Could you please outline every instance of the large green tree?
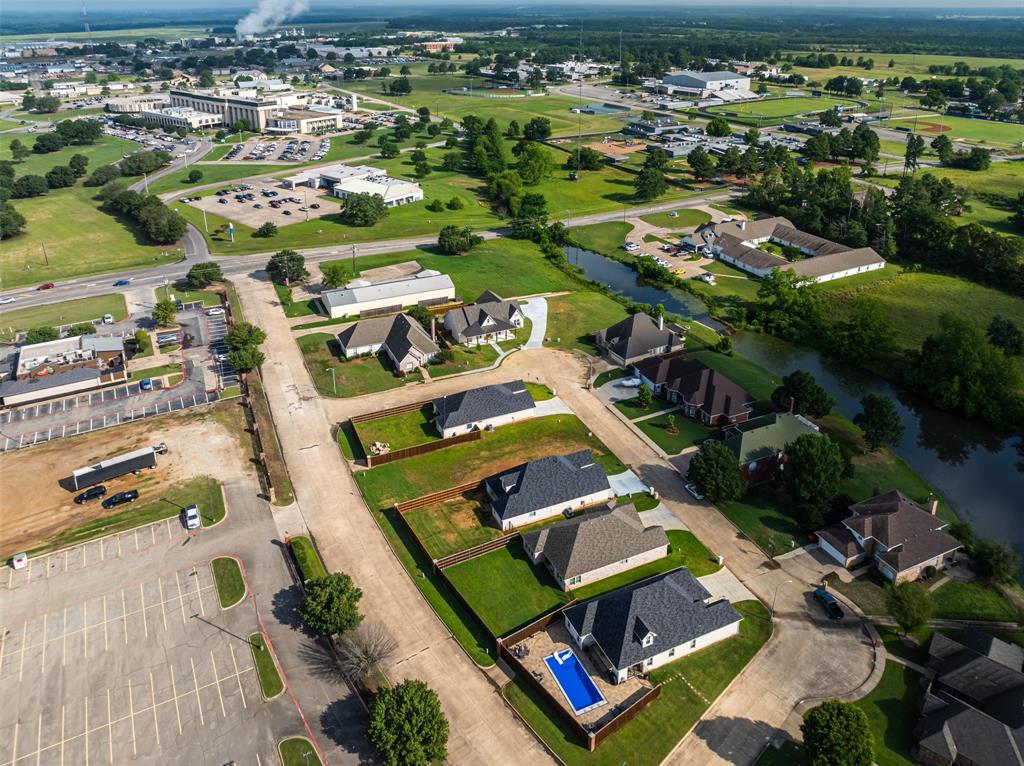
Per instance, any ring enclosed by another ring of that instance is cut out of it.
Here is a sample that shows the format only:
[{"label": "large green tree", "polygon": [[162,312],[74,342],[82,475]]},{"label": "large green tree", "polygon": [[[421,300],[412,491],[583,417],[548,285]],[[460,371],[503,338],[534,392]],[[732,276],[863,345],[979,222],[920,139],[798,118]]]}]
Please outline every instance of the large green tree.
[{"label": "large green tree", "polygon": [[152,314],[152,318],[158,327],[164,327],[174,325],[176,317],[176,306],[174,302],[169,300],[160,300],[155,305]]},{"label": "large green tree", "polygon": [[231,350],[236,350],[250,346],[258,346],[266,340],[266,333],[259,327],[251,323],[242,321],[235,324],[227,333],[225,337],[225,343]]},{"label": "large green tree", "polygon": [[924,586],[916,582],[905,581],[889,587],[886,591],[885,601],[888,609],[901,631],[905,634],[924,626],[932,616],[933,606],[931,595]]},{"label": "large green tree", "polygon": [[801,728],[808,766],[871,766],[874,759],[874,744],[867,717],[863,710],[853,704],[829,699],[806,712]]},{"label": "large green tree", "polygon": [[712,501],[736,500],[742,497],[747,489],[741,475],[739,463],[735,454],[720,441],[709,441],[702,444],[699,451],[691,460],[687,474],[687,478],[698,486],[703,494]]},{"label": "large green tree", "polygon": [[872,452],[884,444],[894,445],[899,442],[904,432],[904,427],[892,400],[884,396],[868,393],[861,400],[862,411],[855,416],[853,421],[864,433],[864,437]]},{"label": "large green tree", "polygon": [[357,588],[346,573],[332,573],[326,576],[312,579],[305,585],[306,597],[298,609],[306,625],[318,635],[327,636],[334,636],[357,627],[363,618],[357,608],[363,592]]},{"label": "large green tree", "polygon": [[373,226],[388,215],[388,209],[382,196],[377,194],[358,193],[348,195],[343,201],[341,213],[343,219],[348,225],[363,227]]},{"label": "large green tree", "polygon": [[828,346],[833,353],[851,361],[861,363],[875,356],[885,354],[893,348],[894,340],[894,332],[892,323],[886,310],[878,300],[864,296],[858,296],[851,302],[848,317],[844,320],[832,324],[828,331]]},{"label": "large green tree", "polygon": [[783,474],[785,484],[795,501],[820,508],[824,507],[837,495],[844,470],[845,462],[838,444],[828,436],[821,434],[803,434],[785,448],[786,461]]},{"label": "large green tree", "polygon": [[377,749],[385,766],[428,766],[446,760],[449,727],[436,693],[421,681],[408,679],[395,686],[384,688],[374,699],[367,730],[367,738]]},{"label": "large green tree", "polygon": [[482,237],[473,233],[471,227],[460,227],[453,225],[447,225],[440,230],[438,241],[439,247],[445,254],[454,255],[461,255],[466,253],[483,241]]},{"label": "large green tree", "polygon": [[835,404],[835,399],[821,386],[808,371],[797,370],[782,378],[782,385],[776,388],[772,395],[772,402],[778,410],[789,410],[791,402],[794,412],[816,418],[820,418],[826,416]]},{"label": "large green tree", "polygon": [[299,253],[293,250],[283,250],[274,254],[267,263],[265,270],[273,282],[286,285],[301,281],[310,275],[304,264],[304,257]]},{"label": "large green tree", "polygon": [[550,149],[539,143],[527,142],[518,156],[518,160],[515,168],[517,173],[521,176],[525,185],[530,186],[535,186],[550,176],[554,168],[554,162]]},{"label": "large green tree", "polygon": [[189,270],[185,278],[186,282],[191,289],[198,290],[206,287],[215,282],[222,282],[224,278],[220,265],[212,261],[205,261],[203,262],[194,264]]}]

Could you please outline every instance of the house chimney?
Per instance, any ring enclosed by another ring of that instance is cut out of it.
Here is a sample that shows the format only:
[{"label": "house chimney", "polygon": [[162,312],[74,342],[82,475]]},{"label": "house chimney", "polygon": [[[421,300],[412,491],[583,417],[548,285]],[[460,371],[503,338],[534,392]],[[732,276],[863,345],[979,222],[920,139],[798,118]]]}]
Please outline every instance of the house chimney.
[{"label": "house chimney", "polygon": [[794,413],[795,405],[795,398],[791,396],[789,398],[789,413],[792,414]]},{"label": "house chimney", "polygon": [[436,317],[433,315],[431,315],[431,339],[436,345]]},{"label": "house chimney", "polygon": [[937,498],[933,497],[930,502],[929,509],[930,514],[934,516],[938,515],[937,514],[939,500]]}]

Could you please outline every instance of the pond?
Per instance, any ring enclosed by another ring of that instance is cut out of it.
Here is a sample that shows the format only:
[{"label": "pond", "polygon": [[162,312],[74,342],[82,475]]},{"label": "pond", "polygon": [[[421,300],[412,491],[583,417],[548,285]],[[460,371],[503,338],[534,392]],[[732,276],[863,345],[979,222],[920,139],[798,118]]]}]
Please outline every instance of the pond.
[{"label": "pond", "polygon": [[720,333],[726,329],[722,324],[708,315],[706,305],[698,298],[682,290],[671,288],[661,288],[639,280],[636,273],[625,264],[594,252],[574,247],[565,247],[568,263],[580,266],[587,278],[604,284],[617,293],[635,302],[653,305],[662,304],[667,312],[705,325]]},{"label": "pond", "polygon": [[758,333],[741,332],[732,337],[735,352],[780,376],[799,369],[809,372],[837,401],[837,409],[851,420],[861,409],[860,400],[865,393],[884,395],[893,400],[905,428],[904,437],[893,450],[947,499],[959,516],[970,521],[979,535],[1006,541],[1024,558],[1024,439],[1020,435],[1002,434],[991,428],[935,409],[882,380],[824,357],[816,351]]}]

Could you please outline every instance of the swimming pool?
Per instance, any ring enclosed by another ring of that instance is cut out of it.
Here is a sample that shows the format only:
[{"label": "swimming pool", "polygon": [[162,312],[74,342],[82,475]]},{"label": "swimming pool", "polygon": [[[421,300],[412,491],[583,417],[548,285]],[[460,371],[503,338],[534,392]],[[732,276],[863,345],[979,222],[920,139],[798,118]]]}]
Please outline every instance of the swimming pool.
[{"label": "swimming pool", "polygon": [[607,702],[571,648],[565,649],[550,655],[544,661],[563,694],[577,716]]}]

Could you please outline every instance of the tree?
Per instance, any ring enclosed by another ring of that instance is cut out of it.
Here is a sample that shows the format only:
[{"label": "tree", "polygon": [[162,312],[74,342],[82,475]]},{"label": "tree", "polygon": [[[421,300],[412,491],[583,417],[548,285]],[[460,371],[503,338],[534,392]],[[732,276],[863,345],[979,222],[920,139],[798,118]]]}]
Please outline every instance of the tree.
[{"label": "tree", "polygon": [[466,206],[461,197],[455,196],[449,199],[445,206],[449,210],[460,210]]},{"label": "tree", "polygon": [[395,686],[382,689],[374,699],[367,730],[367,738],[377,749],[385,766],[426,766],[446,760],[449,727],[436,693],[421,680],[408,679]]},{"label": "tree", "polygon": [[550,137],[552,132],[550,119],[542,117],[535,117],[528,121],[523,128],[523,137],[529,141],[545,141]]},{"label": "tree", "polygon": [[346,283],[349,275],[348,269],[342,262],[324,262],[320,268],[324,287],[331,289],[335,289],[339,288]]},{"label": "tree", "polygon": [[61,188],[66,188],[74,185],[76,179],[74,174],[70,167],[66,166],[55,166],[46,172],[46,181],[48,188],[52,189]]},{"label": "tree", "polygon": [[266,272],[273,282],[286,285],[301,281],[310,275],[304,265],[304,257],[298,252],[291,250],[282,250],[273,255],[265,268]]},{"label": "tree", "polygon": [[599,170],[604,166],[605,160],[604,155],[597,151],[589,147],[581,147],[577,151],[569,152],[565,164],[565,168],[569,170],[586,170],[590,171]]},{"label": "tree", "polygon": [[715,117],[705,126],[705,131],[709,136],[718,137],[726,137],[732,134],[731,128],[727,120],[723,117]]},{"label": "tree", "polygon": [[900,629],[905,635],[925,625],[931,617],[933,610],[933,603],[929,592],[920,583],[909,581],[904,581],[888,588],[885,595],[886,606]]},{"label": "tree", "polygon": [[299,607],[299,612],[306,625],[316,634],[324,636],[334,636],[356,628],[363,619],[358,610],[358,605],[363,592],[354,585],[350,577],[343,573],[332,573],[325,576],[312,579],[305,585],[306,597]]},{"label": "tree", "polygon": [[40,154],[51,153],[59,151],[66,146],[66,142],[60,134],[56,133],[46,133],[38,136],[33,145],[32,152]]},{"label": "tree", "polygon": [[819,385],[811,374],[805,371],[799,370],[783,377],[781,386],[775,389],[772,395],[772,402],[778,410],[788,410],[790,406],[790,401],[793,400],[793,411],[814,418],[821,418],[828,414],[835,404],[835,399],[830,396],[824,388]]},{"label": "tree", "polygon": [[278,231],[277,225],[273,222],[267,221],[262,224],[250,235],[257,238],[271,238],[277,235]]},{"label": "tree", "polygon": [[845,462],[838,444],[828,436],[820,434],[803,434],[785,448],[786,459],[784,471],[785,484],[795,501],[812,505],[821,508],[825,507],[838,492],[839,486],[845,467]]},{"label": "tree", "polygon": [[14,138],[11,142],[9,146],[12,157],[15,162],[20,163],[24,161],[33,151],[18,138]]},{"label": "tree", "polygon": [[387,159],[392,159],[398,157],[401,152],[397,143],[389,138],[385,137],[381,137],[386,139],[379,144],[379,153],[382,158]]},{"label": "tree", "polygon": [[842,124],[842,120],[836,107],[828,110],[823,111],[818,114],[819,121],[823,126],[835,128],[839,128]]},{"label": "tree", "polygon": [[877,450],[880,445],[887,444],[894,445],[900,441],[905,430],[892,400],[887,397],[869,393],[864,396],[861,400],[862,411],[854,417],[853,422],[862,429],[866,441],[872,451]]},{"label": "tree", "polygon": [[751,127],[744,133],[743,138],[745,145],[757,147],[760,143],[760,131],[755,127]]},{"label": "tree", "polygon": [[39,326],[28,329],[26,336],[26,344],[33,344],[47,342],[59,339],[60,335],[56,327],[49,326]]},{"label": "tree", "polygon": [[15,198],[26,198],[40,196],[46,194],[48,188],[47,179],[41,176],[35,175],[25,175],[17,178],[14,182],[11,191],[11,196]]},{"label": "tree", "polygon": [[1018,572],[1019,562],[1016,552],[1006,543],[991,539],[981,539],[976,542],[971,556],[974,560],[980,574],[995,582],[1003,583],[1012,581]]},{"label": "tree", "polygon": [[94,187],[101,187],[112,181],[121,177],[121,171],[116,165],[104,165],[94,169],[84,183],[85,186]]},{"label": "tree", "polygon": [[641,385],[638,391],[637,397],[637,401],[640,407],[645,410],[650,408],[653,402],[653,397],[651,391],[646,386]]},{"label": "tree", "polygon": [[364,227],[371,226],[377,223],[388,215],[388,209],[382,196],[378,194],[359,193],[346,196],[342,204],[341,217],[348,225]]},{"label": "tree", "polygon": [[152,314],[153,320],[158,327],[165,327],[173,325],[175,322],[177,309],[175,302],[165,299],[157,302],[154,307]]},{"label": "tree", "polygon": [[879,300],[859,295],[851,303],[848,319],[830,325],[828,332],[828,347],[831,352],[848,360],[861,363],[875,356],[882,355],[892,349],[894,342],[894,330],[888,313]]},{"label": "tree", "polygon": [[1007,356],[1019,356],[1024,354],[1024,334],[1013,321],[996,313],[992,319],[986,331],[986,336],[992,345],[1003,350]]},{"label": "tree", "polygon": [[234,350],[228,352],[227,357],[228,363],[237,370],[243,372],[258,368],[265,361],[265,356],[256,346],[247,346],[242,348]]},{"label": "tree", "polygon": [[637,175],[634,184],[635,196],[641,200],[652,200],[664,194],[667,190],[668,186],[663,172],[658,168],[645,166]]},{"label": "tree", "polygon": [[194,264],[189,270],[185,278],[190,289],[197,290],[207,287],[214,282],[222,282],[224,278],[220,265],[212,261],[207,261]]},{"label": "tree", "polygon": [[243,321],[236,324],[228,331],[225,337],[225,344],[232,350],[237,350],[248,347],[256,347],[263,343],[266,339],[266,334],[261,328],[248,322]]},{"label": "tree", "polygon": [[201,170],[193,169],[188,173],[187,180],[188,183],[195,184],[203,178],[203,174]]},{"label": "tree", "polygon": [[735,454],[720,441],[709,441],[702,444],[699,451],[691,460],[687,474],[687,478],[699,487],[702,493],[712,501],[737,500],[746,493],[746,485],[741,476],[739,463]]},{"label": "tree", "polygon": [[554,168],[554,161],[550,152],[545,146],[537,143],[526,143],[519,155],[515,170],[522,178],[525,185],[534,186],[550,176]]},{"label": "tree", "polygon": [[83,335],[94,334],[97,332],[96,326],[90,322],[80,322],[82,323],[77,323],[68,328],[66,335],[70,337]]},{"label": "tree", "polygon": [[923,137],[916,135],[911,135],[907,140],[905,152],[904,172],[910,171],[915,172],[919,164],[919,159],[924,150],[925,143]]},{"label": "tree", "polygon": [[342,670],[350,680],[356,681],[370,676],[374,669],[389,658],[397,648],[397,642],[383,623],[376,621],[362,622],[356,629],[344,634],[339,643]]},{"label": "tree", "polygon": [[451,255],[459,255],[464,254],[483,241],[483,237],[473,234],[471,227],[460,228],[453,225],[447,225],[440,230],[438,242],[439,246],[444,253]]},{"label": "tree", "polygon": [[24,216],[17,211],[13,205],[6,201],[0,201],[0,240],[7,239],[21,233],[24,229],[27,222]]},{"label": "tree", "polygon": [[88,166],[88,156],[76,152],[69,160],[68,165],[76,178],[84,177]]},{"label": "tree", "polygon": [[687,161],[695,177],[699,180],[707,180],[713,178],[716,173],[716,167],[714,161],[706,150],[703,147],[699,146],[691,150],[687,156]]},{"label": "tree", "polygon": [[932,140],[930,144],[931,148],[935,150],[940,160],[944,164],[949,164],[954,154],[954,150],[953,143],[949,137],[944,134],[939,134],[936,138]]},{"label": "tree", "polygon": [[829,699],[806,712],[801,728],[808,766],[871,766],[874,760],[874,744],[867,716],[856,704]]}]

